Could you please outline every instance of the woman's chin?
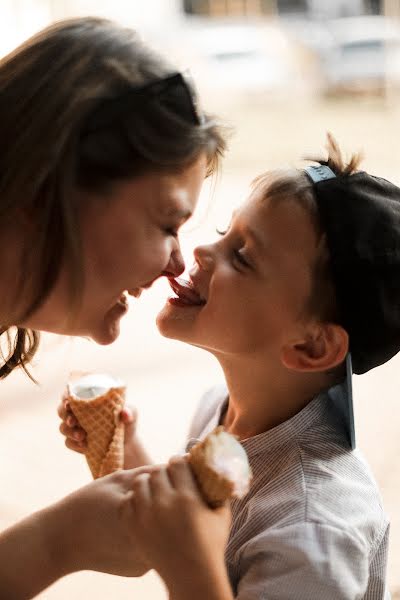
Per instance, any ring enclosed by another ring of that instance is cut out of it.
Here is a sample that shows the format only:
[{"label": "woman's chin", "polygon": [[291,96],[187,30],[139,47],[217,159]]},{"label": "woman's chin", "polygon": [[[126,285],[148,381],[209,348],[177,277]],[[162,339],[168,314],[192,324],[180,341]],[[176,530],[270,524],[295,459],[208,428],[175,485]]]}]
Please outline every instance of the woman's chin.
[{"label": "woman's chin", "polygon": [[128,311],[128,304],[124,302],[117,302],[104,316],[102,320],[98,323],[93,324],[93,329],[90,334],[90,337],[97,343],[101,345],[107,345],[111,344],[119,337],[120,331],[120,322],[124,315],[126,315]]},{"label": "woman's chin", "polygon": [[99,326],[95,328],[90,332],[90,336],[93,341],[100,345],[109,345],[113,343],[119,337],[120,331],[120,319],[111,321],[105,319]]},{"label": "woman's chin", "polygon": [[94,342],[100,345],[109,345],[113,343],[119,336],[119,331],[117,332],[112,332],[114,333],[108,332],[97,332],[95,333],[90,336]]}]

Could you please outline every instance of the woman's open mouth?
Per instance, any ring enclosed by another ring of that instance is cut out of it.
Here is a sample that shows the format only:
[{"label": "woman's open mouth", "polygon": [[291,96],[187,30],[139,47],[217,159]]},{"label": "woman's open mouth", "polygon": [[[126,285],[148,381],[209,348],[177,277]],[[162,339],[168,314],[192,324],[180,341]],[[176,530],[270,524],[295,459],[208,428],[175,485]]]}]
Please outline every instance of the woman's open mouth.
[{"label": "woman's open mouth", "polygon": [[170,285],[176,296],[168,298],[168,302],[174,305],[179,306],[202,306],[206,304],[206,300],[200,296],[200,295],[194,288],[193,284],[189,281],[182,278],[174,278],[176,279],[169,278],[168,280]]}]

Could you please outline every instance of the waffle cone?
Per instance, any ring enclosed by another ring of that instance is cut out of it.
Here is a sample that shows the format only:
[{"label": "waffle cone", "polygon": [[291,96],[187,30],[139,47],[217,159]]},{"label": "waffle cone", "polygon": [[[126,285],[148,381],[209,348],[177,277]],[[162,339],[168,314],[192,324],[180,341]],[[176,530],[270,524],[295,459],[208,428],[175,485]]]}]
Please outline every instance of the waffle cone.
[{"label": "waffle cone", "polygon": [[91,399],[81,399],[69,392],[67,399],[71,410],[82,428],[86,431],[87,447],[85,454],[86,459],[94,479],[101,477],[123,468],[124,458],[124,426],[119,417],[125,401],[125,387],[110,388],[105,394]]},{"label": "waffle cone", "polygon": [[[211,507],[218,507],[223,505],[227,500],[231,499],[234,493],[234,484],[229,479],[218,473],[207,464],[205,453],[208,442],[208,437],[191,448],[188,456],[188,460],[204,498]],[[214,433],[224,429],[222,427],[218,427]]]}]

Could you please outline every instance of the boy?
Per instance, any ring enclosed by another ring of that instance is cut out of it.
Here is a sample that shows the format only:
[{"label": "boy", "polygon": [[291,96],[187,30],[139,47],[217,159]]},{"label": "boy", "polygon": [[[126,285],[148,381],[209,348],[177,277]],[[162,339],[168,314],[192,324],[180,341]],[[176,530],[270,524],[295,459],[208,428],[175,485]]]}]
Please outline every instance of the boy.
[{"label": "boy", "polygon": [[[232,591],[215,592],[212,598],[264,599],[380,599],[389,597],[385,582],[389,526],[375,482],[355,446],[352,411],[351,374],[366,372],[391,358],[400,348],[400,189],[386,181],[355,170],[359,161],[355,156],[346,167],[332,137],[328,137],[329,160],[304,170],[273,171],[256,179],[248,201],[234,214],[229,228],[215,244],[196,248],[190,288],[176,281],[170,282],[178,298],[170,298],[156,320],[161,334],[201,347],[215,355],[223,370],[227,386],[211,391],[203,400],[191,428],[189,446],[220,424],[240,439],[249,457],[254,477],[248,496],[231,503],[232,521],[225,559]],[[133,436],[127,451],[127,466],[134,467],[144,463],[145,453]],[[141,479],[139,496],[151,505],[152,477]],[[189,582],[174,597],[195,597]],[[171,577],[159,568],[168,583],[184,577],[184,572]],[[215,591],[225,576],[222,572],[212,586]]]}]

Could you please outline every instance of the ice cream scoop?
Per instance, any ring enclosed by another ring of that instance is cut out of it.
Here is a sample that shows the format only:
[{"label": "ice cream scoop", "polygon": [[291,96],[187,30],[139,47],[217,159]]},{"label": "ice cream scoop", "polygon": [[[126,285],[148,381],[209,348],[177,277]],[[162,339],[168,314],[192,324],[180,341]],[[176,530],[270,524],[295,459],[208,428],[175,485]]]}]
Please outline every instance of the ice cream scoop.
[{"label": "ice cream scoop", "polygon": [[188,459],[200,488],[208,504],[213,507],[221,506],[226,500],[243,497],[249,490],[252,475],[246,452],[236,437],[225,431],[220,425],[203,440],[191,448]]},{"label": "ice cream scoop", "polygon": [[67,399],[71,410],[81,426],[86,432],[87,447],[85,453],[86,459],[94,479],[104,476],[110,473],[123,468],[124,460],[124,426],[119,417],[121,411],[124,405],[126,388],[122,381],[105,374],[89,374],[67,384]]}]

